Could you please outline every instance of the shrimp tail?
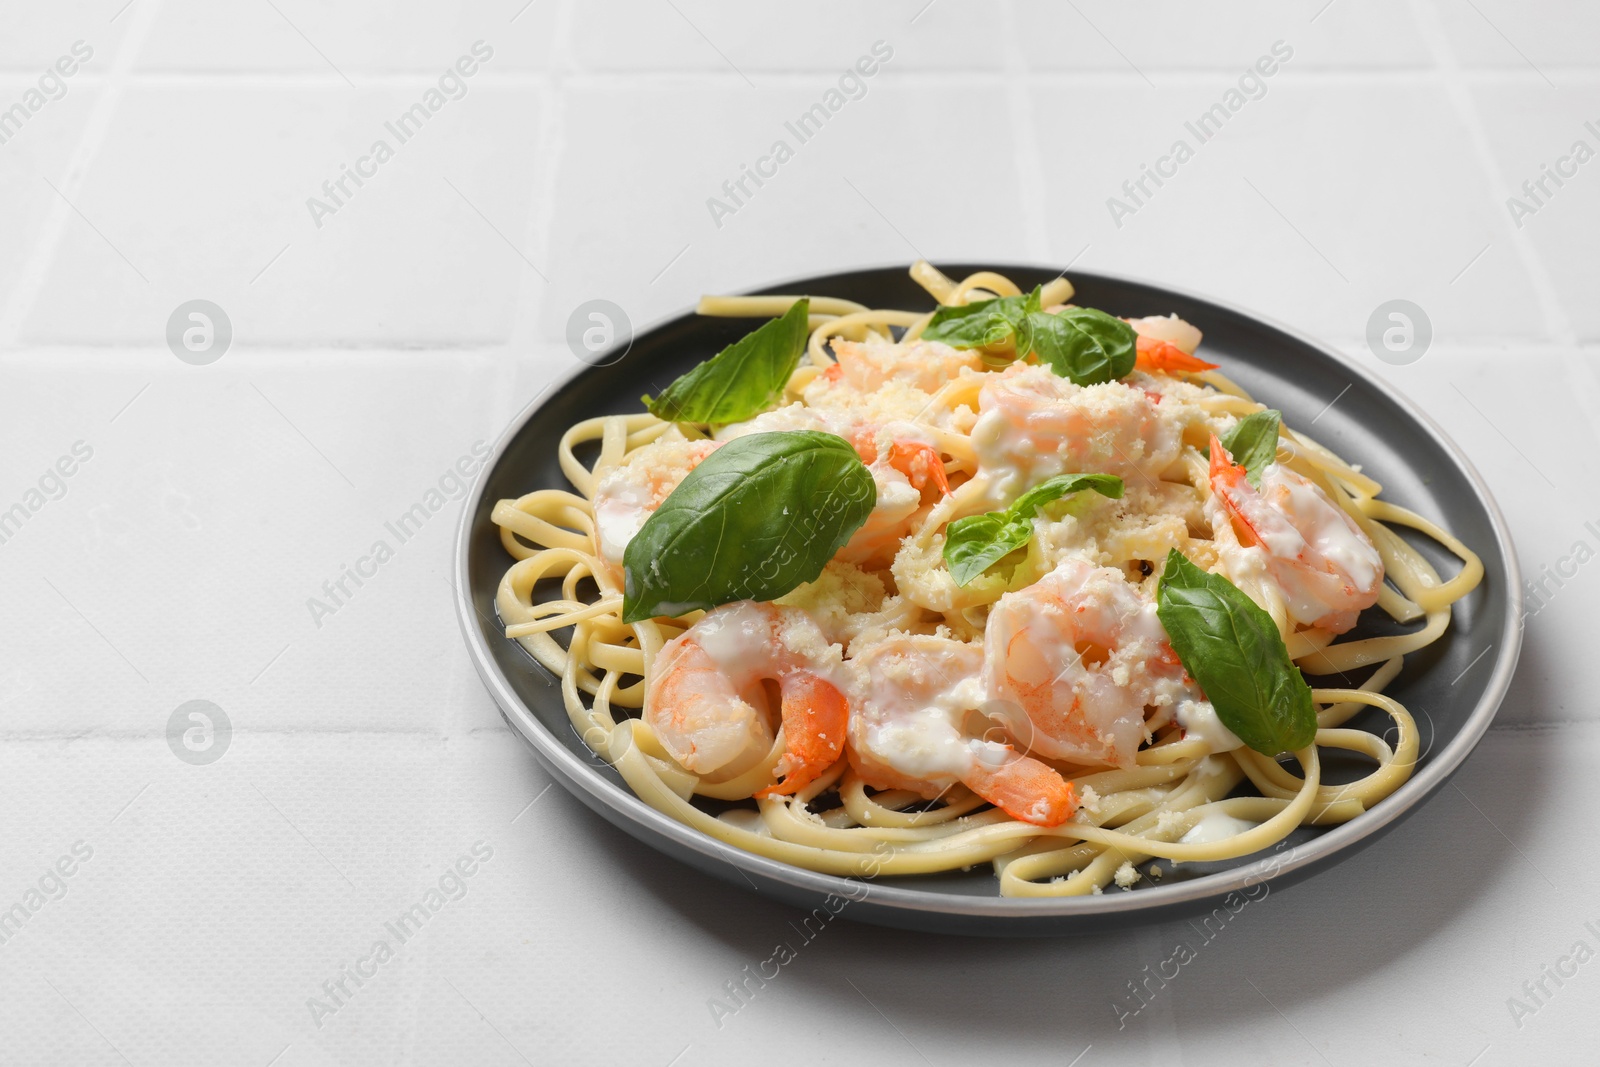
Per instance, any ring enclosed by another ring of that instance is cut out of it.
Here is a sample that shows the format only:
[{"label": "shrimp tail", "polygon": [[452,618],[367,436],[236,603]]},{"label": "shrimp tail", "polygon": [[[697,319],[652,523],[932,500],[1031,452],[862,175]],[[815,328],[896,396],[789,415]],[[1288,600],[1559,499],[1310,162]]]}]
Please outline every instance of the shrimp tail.
[{"label": "shrimp tail", "polygon": [[989,766],[981,755],[974,759],[973,769],[964,779],[964,784],[1015,819],[1047,828],[1060,825],[1076,814],[1079,804],[1073,785],[1052,768],[1039,760],[1007,750],[1009,755],[996,767]]},{"label": "shrimp tail", "polygon": [[829,682],[806,671],[792,671],[779,679],[785,752],[774,769],[782,781],[755,792],[757,798],[792,795],[813,781],[837,761],[843,750],[848,728],[848,703],[842,692]]},{"label": "shrimp tail", "polygon": [[942,496],[947,496],[950,492],[948,477],[937,449],[925,443],[913,441],[894,441],[890,446],[889,463],[919,489],[931,484],[937,488]]},{"label": "shrimp tail", "polygon": [[1139,336],[1136,340],[1136,368],[1147,372],[1162,373],[1199,373],[1218,368],[1218,364],[1206,361],[1186,352],[1169,342]]},{"label": "shrimp tail", "polygon": [[1231,519],[1240,543],[1248,547],[1261,544],[1260,536],[1238,505],[1235,495],[1242,492],[1241,483],[1248,489],[1245,468],[1234,461],[1214,432],[1210,437],[1210,455],[1209,478],[1213,490],[1222,502]]},{"label": "shrimp tail", "polygon": [[1215,433],[1211,433],[1209,443],[1209,476],[1215,487],[1220,478],[1231,481],[1244,474],[1245,468],[1234,461]]}]

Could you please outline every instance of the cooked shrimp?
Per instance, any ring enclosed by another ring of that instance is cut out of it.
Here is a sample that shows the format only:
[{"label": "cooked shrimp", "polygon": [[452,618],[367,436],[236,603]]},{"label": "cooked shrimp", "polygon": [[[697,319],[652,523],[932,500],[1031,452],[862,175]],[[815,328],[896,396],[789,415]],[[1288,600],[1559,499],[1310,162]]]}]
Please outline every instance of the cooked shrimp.
[{"label": "cooked shrimp", "polygon": [[1127,320],[1137,333],[1136,350],[1136,368],[1151,373],[1195,373],[1215,369],[1217,365],[1193,356],[1202,338],[1201,331],[1173,314],[1172,316],[1152,316]]},{"label": "cooked shrimp", "polygon": [[753,768],[771,749],[775,737],[766,683],[774,683],[781,701],[780,717],[785,749],[774,770],[780,780],[756,792],[757,797],[792,794],[812,781],[839,758],[845,742],[849,706],[843,692],[829,680],[826,660],[829,647],[819,627],[803,610],[753,602],[740,602],[716,608],[664,647],[654,661],[647,685],[644,716],[664,747],[684,768],[703,776],[731,777]]},{"label": "cooked shrimp", "polygon": [[[904,537],[910,533],[916,519],[937,498],[949,493],[949,482],[937,447],[920,437],[918,427],[908,423],[891,423],[875,433],[870,426],[858,430],[853,441],[874,479],[877,489],[877,501],[866,523],[840,551],[838,558],[851,562],[884,565],[892,558]],[[887,447],[880,447],[879,440],[887,440]]]},{"label": "cooked shrimp", "polygon": [[980,354],[975,350],[959,350],[940,342],[919,340],[904,344],[877,342],[856,343],[834,338],[831,343],[837,362],[824,373],[825,378],[863,392],[875,391],[890,381],[907,384],[923,392],[931,394],[958,376],[963,367],[976,370],[981,367]]},{"label": "cooked shrimp", "polygon": [[1142,390],[1117,381],[1082,388],[1040,366],[1016,365],[992,377],[979,395],[980,414],[971,436],[981,475],[990,480],[990,497],[1005,504],[1036,483],[1063,473],[1109,472],[1151,486],[1179,455],[1181,429],[1171,420],[1163,419],[1155,401]]},{"label": "cooked shrimp", "polygon": [[1227,517],[1242,546],[1259,548],[1265,553],[1268,573],[1283,593],[1288,616],[1295,622],[1339,635],[1354,627],[1359,612],[1377,601],[1384,577],[1383,561],[1375,546],[1350,516],[1319,487],[1292,470],[1272,462],[1262,470],[1259,491],[1248,482],[1245,468],[1235,463],[1214,434],[1210,440],[1210,483],[1215,497],[1209,507],[1214,525]]},{"label": "cooked shrimp", "polygon": [[1163,316],[1150,316],[1125,320],[1132,326],[1139,337],[1150,341],[1170,344],[1186,355],[1192,355],[1201,343],[1202,333],[1198,328],[1175,315]]},{"label": "cooked shrimp", "polygon": [[623,462],[607,471],[598,481],[592,501],[598,552],[620,574],[627,545],[639,531],[647,519],[691,470],[717,447],[717,441],[662,440],[638,449]]},{"label": "cooked shrimp", "polygon": [[877,788],[907,789],[931,800],[958,782],[1018,820],[1051,827],[1070,819],[1078,806],[1072,785],[1045,763],[1017,752],[1008,744],[967,736],[961,729],[962,720],[983,701],[979,675],[985,654],[980,646],[935,636],[913,636],[895,633],[854,658],[856,677],[847,751],[852,766],[867,784]]},{"label": "cooked shrimp", "polygon": [[1140,745],[1147,739],[1146,715],[1200,695],[1170,645],[1152,600],[1115,568],[1097,567],[1072,556],[1031,586],[1004,594],[989,614],[985,636],[984,684],[997,714],[1012,735],[1043,756],[1085,763],[1132,767]]}]

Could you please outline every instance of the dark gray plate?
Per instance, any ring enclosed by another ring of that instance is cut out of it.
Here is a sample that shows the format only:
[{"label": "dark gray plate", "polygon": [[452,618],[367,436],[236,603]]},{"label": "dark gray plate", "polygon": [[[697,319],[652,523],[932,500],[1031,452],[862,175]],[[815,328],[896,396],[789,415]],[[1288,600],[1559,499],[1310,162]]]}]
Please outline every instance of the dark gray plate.
[{"label": "dark gray plate", "polygon": [[[1304,429],[1317,418],[1314,436],[1384,484],[1384,497],[1440,522],[1482,556],[1487,575],[1479,589],[1456,605],[1453,624],[1443,639],[1410,658],[1389,692],[1418,714],[1424,754],[1412,779],[1371,811],[1338,828],[1299,831],[1285,847],[1265,858],[1170,867],[1160,885],[1144,879],[1135,890],[1062,900],[1001,898],[990,870],[862,882],[808,871],[724,846],[647,806],[577,738],[549,676],[518,644],[503,637],[493,603],[497,584],[510,561],[489,518],[495,501],[543,487],[569,488],[556,462],[557,441],[571,423],[594,415],[640,411],[639,399],[754,328],[755,322],[681,315],[638,335],[624,357],[609,366],[583,367],[522,413],[504,433],[466,506],[456,544],[458,614],[472,659],[503,714],[556,779],[605,819],[648,845],[736,886],[747,886],[803,908],[817,907],[829,894],[854,898],[848,917],[895,927],[987,935],[1066,934],[1176,918],[1218,906],[1228,896],[1269,881],[1276,890],[1344,858],[1380,837],[1442,786],[1483,736],[1509,684],[1520,647],[1520,581],[1505,522],[1486,487],[1463,455],[1427,417],[1329,349],[1280,325],[1197,296],[1116,277],[1073,272],[1077,302],[1123,316],[1176,313],[1204,330],[1204,354],[1259,399],[1282,410],[1289,425]],[[931,300],[901,266],[818,276],[757,291],[847,297],[872,307],[932,308]],[[1025,289],[1057,276],[1047,268],[983,265],[1000,271]],[[1418,543],[1449,574],[1453,562],[1430,544]],[[1358,776],[1360,767],[1329,766],[1329,780]],[[1395,632],[1384,618],[1363,623],[1367,633]],[[981,267],[957,264],[944,268],[958,278]]]}]

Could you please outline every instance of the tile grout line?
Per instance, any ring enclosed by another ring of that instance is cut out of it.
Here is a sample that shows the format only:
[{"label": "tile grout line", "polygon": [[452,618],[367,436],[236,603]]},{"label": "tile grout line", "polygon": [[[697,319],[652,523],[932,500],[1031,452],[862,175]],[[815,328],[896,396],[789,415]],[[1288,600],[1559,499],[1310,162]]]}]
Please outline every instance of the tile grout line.
[{"label": "tile grout line", "polygon": [[[332,88],[346,85],[338,75],[310,70],[177,69],[129,71],[123,82],[143,87]],[[593,68],[573,71],[572,80],[581,87],[678,84],[701,87],[743,84],[735,72],[685,67],[643,70]],[[1308,84],[1379,85],[1400,82],[1421,84],[1438,80],[1439,68],[1424,66],[1356,67],[1334,65],[1302,68],[1295,77]],[[904,84],[1000,84],[1010,76],[1006,68],[973,67],[903,70],[896,77]],[[1030,68],[1029,77],[1035,84],[1144,84],[1136,73],[1113,68]],[[1238,71],[1232,64],[1149,67],[1145,70],[1167,86],[1205,86]],[[411,88],[429,76],[431,68],[349,68],[366,88]],[[1539,75],[1519,66],[1515,68],[1486,66],[1458,67],[1459,77],[1468,84],[1542,84]],[[789,67],[760,70],[765,88],[804,88],[816,85],[817,76],[838,72],[830,65]],[[549,75],[532,68],[497,72],[484,70],[473,83],[490,89],[540,87]],[[1595,66],[1545,65],[1574,87],[1592,88],[1600,73]],[[24,69],[0,69],[0,87],[27,88],[37,76]],[[108,84],[108,76],[87,70],[74,77],[74,84],[98,89]]]},{"label": "tile grout line", "polygon": [[62,176],[57,196],[53,197],[26,267],[5,303],[0,306],[0,348],[16,348],[24,322],[32,311],[52,267],[81,188],[93,162],[106,141],[123,94],[124,84],[161,8],[159,0],[136,5],[108,69],[99,96],[95,101]]},{"label": "tile grout line", "polygon": [[[1475,80],[1470,72],[1464,72],[1435,17],[1432,0],[1412,0],[1413,18],[1431,46],[1435,46],[1445,88],[1463,118],[1480,165],[1491,187],[1503,192],[1509,188],[1494,158],[1469,88]],[[1584,344],[1566,311],[1543,260],[1526,234],[1514,228],[1510,231],[1510,240],[1539,301],[1551,340],[1557,346],[1581,350]],[[1574,379],[1586,400],[1593,400],[1600,392],[1600,372],[1591,360],[1577,359],[1580,372]],[[1596,441],[1600,443],[1600,429],[1590,423],[1589,430]]]},{"label": "tile grout line", "polygon": [[[542,108],[534,153],[542,166],[522,235],[532,255],[542,256],[546,270],[553,270],[551,250],[555,229],[555,194],[562,163],[565,157],[567,84],[571,70],[569,65],[573,0],[560,0],[550,43],[550,71],[541,80],[547,96]],[[512,324],[510,345],[513,350],[530,350],[541,338],[539,326],[550,302],[553,286],[550,282],[525,277],[520,286],[519,310]],[[523,402],[508,389],[505,394],[513,406],[501,415],[502,424],[521,409]],[[515,363],[507,362],[508,372],[514,376],[517,368]]]},{"label": "tile grout line", "polygon": [[[1434,57],[1440,83],[1466,131],[1468,141],[1491,194],[1502,201],[1510,188],[1494,155],[1483,123],[1458,60],[1445,32],[1437,20],[1432,0],[1409,0],[1413,20]],[[1578,345],[1576,334],[1542,259],[1524,232],[1506,226],[1505,231],[1532,285],[1548,330],[1553,339],[1562,344]]]}]

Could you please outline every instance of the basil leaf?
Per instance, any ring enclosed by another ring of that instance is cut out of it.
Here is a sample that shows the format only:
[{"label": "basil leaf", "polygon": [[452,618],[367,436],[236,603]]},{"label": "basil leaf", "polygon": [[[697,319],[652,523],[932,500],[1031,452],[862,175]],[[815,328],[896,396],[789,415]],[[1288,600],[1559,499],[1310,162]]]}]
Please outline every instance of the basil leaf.
[{"label": "basil leaf", "polygon": [[997,298],[963,306],[939,308],[921,336],[959,348],[998,347],[1014,336],[1017,359],[1033,353],[1057,374],[1081,386],[1117,380],[1132,372],[1136,358],[1136,332],[1121,319],[1092,308],[1069,307],[1054,315],[1041,310],[1041,287],[1024,296]]},{"label": "basil leaf", "polygon": [[1114,499],[1120,498],[1125,490],[1123,480],[1113,474],[1066,474],[1053,477],[1026,491],[1007,509],[1020,517],[1031,519],[1035,510],[1064,496],[1087,490],[1093,490],[1103,496]]},{"label": "basil leaf", "polygon": [[830,559],[866,521],[876,501],[876,484],[850,443],[834,434],[806,430],[752,434],[726,442],[700,462],[646,521],[625,550],[624,622],[634,622],[742,600],[772,600],[817,577]]},{"label": "basil leaf", "polygon": [[1275,461],[1278,445],[1281,413],[1273,408],[1251,414],[1241,420],[1221,442],[1236,462],[1245,467],[1248,481],[1259,489],[1261,473],[1264,467]]},{"label": "basil leaf", "polygon": [[1119,477],[1107,474],[1069,474],[1054,477],[1028,490],[1007,509],[971,516],[954,521],[947,528],[943,556],[950,574],[958,586],[965,586],[1009,553],[1025,546],[1031,540],[1034,530],[1033,520],[1037,509],[1064,496],[1091,489],[1106,497],[1120,498],[1125,486]]},{"label": "basil leaf", "polygon": [[1024,313],[1025,297],[1003,297],[957,306],[942,307],[938,309],[921,335],[923,339],[942,342],[962,349],[1002,346],[1014,333]]},{"label": "basil leaf", "polygon": [[1032,351],[1057,374],[1081,386],[1118,380],[1132,371],[1136,357],[1136,334],[1132,327],[1122,320],[1093,308],[1073,307],[1054,315],[1038,312],[1028,314],[1027,323]]},{"label": "basil leaf", "polygon": [[1223,724],[1253,750],[1269,756],[1306,747],[1315,740],[1317,725],[1310,686],[1291,660],[1272,617],[1223,576],[1205,572],[1173,548],[1158,585],[1158,615],[1185,670],[1199,683]]},{"label": "basil leaf", "polygon": [[809,336],[809,298],[796,301],[784,315],[761,326],[672,382],[657,398],[642,398],[650,413],[668,421],[720,424],[742,421],[766,410],[781,392],[799,362]]},{"label": "basil leaf", "polygon": [[1005,512],[991,512],[964,518],[951,523],[947,529],[943,556],[950,574],[958,586],[965,586],[1011,552],[1026,545],[1032,537],[1033,525],[1031,521],[1013,519]]}]

